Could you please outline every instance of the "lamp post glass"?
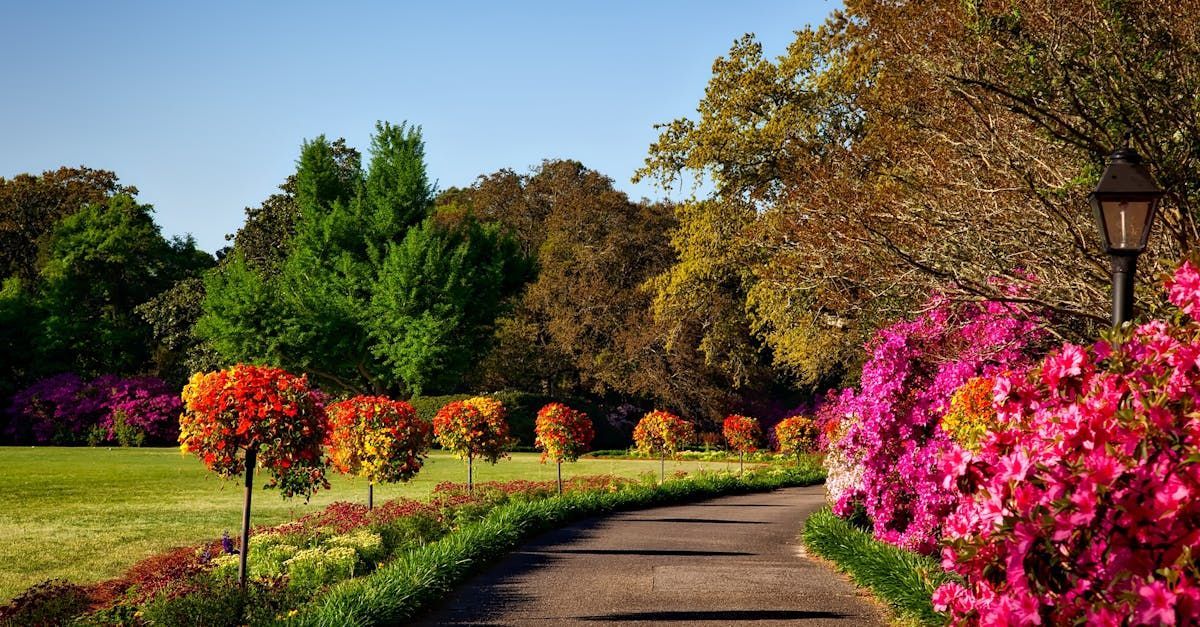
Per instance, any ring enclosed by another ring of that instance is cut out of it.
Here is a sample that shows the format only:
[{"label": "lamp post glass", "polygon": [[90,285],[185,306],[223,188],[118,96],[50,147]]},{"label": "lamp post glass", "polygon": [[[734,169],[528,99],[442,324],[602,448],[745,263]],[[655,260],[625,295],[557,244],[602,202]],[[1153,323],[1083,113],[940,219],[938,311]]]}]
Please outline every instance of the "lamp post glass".
[{"label": "lamp post glass", "polygon": [[1154,181],[1139,155],[1130,148],[1123,148],[1112,154],[1096,188],[1088,198],[1095,215],[1104,251],[1111,256],[1113,292],[1113,324],[1118,327],[1133,316],[1133,288],[1137,257],[1146,247],[1159,200],[1164,194]]}]

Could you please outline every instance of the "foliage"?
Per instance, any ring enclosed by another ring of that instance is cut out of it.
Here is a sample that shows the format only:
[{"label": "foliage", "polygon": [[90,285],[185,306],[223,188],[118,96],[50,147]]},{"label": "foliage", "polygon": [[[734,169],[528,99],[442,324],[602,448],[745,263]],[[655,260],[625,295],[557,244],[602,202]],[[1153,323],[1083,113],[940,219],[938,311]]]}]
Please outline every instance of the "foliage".
[{"label": "foliage", "polygon": [[219,368],[218,358],[211,345],[199,339],[194,332],[195,324],[203,312],[203,303],[205,295],[203,279],[197,276],[182,279],[135,308],[137,315],[149,326],[153,349],[151,359],[153,370],[163,379],[183,385],[191,373]]},{"label": "foliage", "polygon": [[943,563],[963,576],[965,583],[944,585],[933,598],[940,609],[948,609],[956,623],[1123,624],[1128,616],[1137,624],[1183,624],[1200,613],[1200,570],[1195,559],[1200,506],[1193,497],[1200,488],[1200,443],[1196,438],[1200,376],[1196,359],[1200,352],[1200,270],[1186,261],[1167,282],[1168,298],[1180,311],[1167,319],[1126,326],[1088,349],[1066,342],[1027,374],[999,374],[993,387],[994,405],[1004,429],[987,435],[978,454],[953,446],[941,460],[946,484],[962,487],[962,502],[946,524],[947,545],[943,552]]},{"label": "foliage", "polygon": [[226,478],[241,475],[245,469],[245,458],[237,456],[239,451],[257,450],[257,464],[267,469],[271,476],[265,487],[278,487],[284,497],[303,495],[306,499],[321,487],[329,488],[325,477],[321,446],[326,436],[326,416],[320,393],[309,387],[306,376],[296,376],[276,368],[248,365],[237,365],[225,370],[195,374],[183,391],[184,412],[180,417],[180,448],[199,457],[209,469]]},{"label": "foliage", "polygon": [[656,410],[646,414],[638,423],[633,434],[634,444],[639,451],[656,455],[662,457],[672,456],[695,438],[695,431],[692,424],[677,416],[668,412],[660,410]]},{"label": "foliage", "polygon": [[514,243],[496,227],[468,219],[453,227],[442,227],[432,218],[408,230],[402,242],[390,248],[379,269],[379,279],[370,303],[370,318],[367,325],[374,352],[394,379],[414,394],[454,390],[489,343],[495,317],[503,311],[505,297],[515,292],[525,279],[528,270]]},{"label": "foliage", "polygon": [[121,185],[115,172],[80,167],[76,168],[62,167],[57,170],[44,171],[41,175],[21,174],[9,179],[0,177],[0,280],[14,276],[26,284],[32,284],[40,270],[38,251],[58,223],[87,205],[104,203],[110,197],[117,194],[136,195],[137,189]]},{"label": "foliage", "polygon": [[[1181,95],[1197,93],[1200,19],[1194,3],[1098,2],[1094,0],[987,2],[935,0],[918,4],[849,0],[822,25],[799,30],[784,54],[772,59],[751,35],[740,39],[716,62],[696,115],[662,124],[639,177],[652,177],[665,188],[691,176],[712,183],[708,201],[729,237],[720,250],[737,251],[737,268],[749,275],[743,300],[729,308],[731,325],[743,304],[751,331],[766,343],[777,367],[802,386],[827,382],[854,366],[860,344],[887,321],[919,306],[929,288],[952,283],[963,298],[1035,303],[1055,313],[1050,322],[1063,337],[1081,341],[1106,324],[1108,265],[1095,241],[1095,227],[1083,199],[1097,181],[1104,156],[1123,144],[1126,132],[1168,193],[1163,208],[1162,238],[1156,235],[1142,266],[1162,269],[1197,244],[1200,154],[1193,129],[1198,102]],[[1023,283],[1029,290],[1016,299],[996,276]],[[695,260],[682,255],[670,275],[692,273]],[[1139,289],[1142,311],[1156,306],[1150,289]],[[747,202],[754,209],[750,218],[738,212]]]},{"label": "foliage", "polygon": [[505,450],[510,441],[503,405],[494,399],[483,397],[474,398],[449,403],[438,412],[433,421],[434,432],[438,442],[442,447],[465,459],[479,458],[494,463],[505,456]]},{"label": "foliage", "polygon": [[8,440],[19,443],[70,445],[95,437],[97,442],[118,441],[118,425],[124,433],[126,442],[145,441],[155,444],[165,444],[177,440],[177,416],[182,406],[178,397],[162,380],[152,377],[123,378],[108,374],[87,382],[71,372],[43,379],[15,394],[8,409],[8,426],[4,435]]},{"label": "foliage", "polygon": [[[271,195],[257,207],[246,208],[246,221],[236,234],[225,236],[234,243],[227,258],[236,258],[244,261],[257,271],[268,276],[276,274],[286,255],[301,213],[297,198],[298,176],[293,172],[279,187],[279,192]],[[331,173],[333,183],[325,183],[326,195],[348,201],[362,177],[361,166],[361,154],[355,148],[347,146],[343,137],[328,142],[329,157],[333,167],[321,171]],[[314,185],[311,179],[305,179],[306,202],[313,202]],[[311,163],[305,163],[306,173],[313,167]]]},{"label": "foliage", "polygon": [[940,625],[945,623],[945,617],[934,609],[931,599],[935,589],[952,579],[933,558],[918,555],[890,544],[875,540],[870,533],[856,528],[824,508],[806,519],[802,536],[806,547],[814,554],[832,562],[838,570],[849,575],[855,583],[868,589],[900,615],[922,625]]},{"label": "foliage", "polygon": [[327,452],[331,465],[340,472],[364,477],[373,483],[388,483],[408,480],[418,472],[430,443],[431,430],[429,424],[417,417],[412,407],[403,401],[393,401],[385,397],[358,396],[329,405],[326,410],[329,421],[329,447]]},{"label": "foliage", "polygon": [[950,441],[949,436],[938,426],[954,392],[971,377],[996,375],[1029,363],[1041,336],[1037,328],[1039,321],[1004,303],[955,304],[935,295],[923,314],[880,330],[868,346],[869,359],[862,369],[861,389],[833,397],[828,413],[841,417],[853,416],[840,440],[832,445],[844,459],[856,461],[862,468],[862,483],[843,492],[833,511],[844,516],[861,503],[873,524],[876,538],[921,552],[933,551],[943,521],[957,503],[955,492],[942,484],[938,461]]},{"label": "foliage", "polygon": [[59,222],[46,244],[45,257],[37,292],[40,307],[45,313],[38,342],[39,358],[49,363],[63,364],[93,376],[102,372],[135,372],[149,359],[150,333],[134,309],[178,280],[193,275],[212,264],[212,257],[196,248],[193,240],[165,240],[151,217],[152,207],[136,203],[129,195],[116,195],[101,205],[89,205]]},{"label": "foliage", "polygon": [[487,387],[514,387],[543,391],[549,395],[609,394],[656,399],[671,407],[701,406],[714,418],[721,415],[729,401],[728,385],[687,340],[678,344],[678,350],[666,350],[672,321],[657,322],[651,310],[653,295],[644,285],[669,267],[672,255],[668,234],[675,220],[671,206],[633,202],[614,187],[611,179],[575,161],[547,160],[527,176],[504,171],[483,177],[469,190],[454,190],[443,202],[459,203],[480,219],[498,224],[534,256],[538,273],[510,312],[496,321],[496,349],[481,364],[475,376]]},{"label": "foliage", "polygon": [[595,435],[591,419],[583,412],[559,403],[546,404],[538,413],[535,426],[536,438],[535,445],[542,450],[542,461],[549,459],[557,463],[577,461],[582,454],[587,451]]},{"label": "foliage", "polygon": [[[456,225],[441,225],[430,217],[433,190],[425,172],[423,140],[419,128],[379,122],[372,136],[371,160],[363,172],[356,152],[322,137],[304,143],[294,179],[285,184],[284,196],[294,189],[295,213],[280,198],[278,225],[264,223],[245,233],[247,245],[205,281],[204,313],[196,324],[196,334],[209,341],[224,361],[266,362],[310,374],[327,387],[345,393],[403,394],[449,391],[487,347],[493,321],[507,296],[522,283],[528,270],[510,242],[495,229],[468,219]],[[261,248],[286,240],[286,255],[276,259]]]},{"label": "foliage", "polygon": [[723,428],[722,432],[726,442],[731,450],[742,454],[756,452],[762,439],[762,431],[757,419],[735,414],[726,417],[723,423]]},{"label": "foliage", "polygon": [[796,454],[816,451],[817,446],[818,434],[816,423],[810,418],[804,416],[797,415],[785,419],[776,424],[774,431],[779,453],[784,454]]}]

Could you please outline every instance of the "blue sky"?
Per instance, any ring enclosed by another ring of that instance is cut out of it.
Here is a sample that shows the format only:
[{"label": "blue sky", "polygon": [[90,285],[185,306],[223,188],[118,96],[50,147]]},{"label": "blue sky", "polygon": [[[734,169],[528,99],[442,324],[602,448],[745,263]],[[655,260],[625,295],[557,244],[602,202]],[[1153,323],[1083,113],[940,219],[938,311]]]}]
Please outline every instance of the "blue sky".
[{"label": "blue sky", "polygon": [[656,135],[653,124],[693,114],[716,59],[743,33],[754,32],[772,57],[784,52],[796,29],[822,21],[838,4],[817,0],[668,0],[567,2],[550,2],[148,2],[11,2],[0,25],[0,58],[5,60],[5,91],[0,103],[0,177],[79,164],[116,171],[124,183],[139,187],[141,201],[152,203],[166,235],[192,233],[204,249],[215,251],[242,222],[244,207],[258,204],[292,171],[301,140],[325,133],[365,150],[375,120],[406,121],[423,126],[429,171],[442,187],[469,185],[476,176],[506,167],[522,172],[546,158],[574,158],[612,177],[631,196],[663,197],[653,186],[628,182]]}]

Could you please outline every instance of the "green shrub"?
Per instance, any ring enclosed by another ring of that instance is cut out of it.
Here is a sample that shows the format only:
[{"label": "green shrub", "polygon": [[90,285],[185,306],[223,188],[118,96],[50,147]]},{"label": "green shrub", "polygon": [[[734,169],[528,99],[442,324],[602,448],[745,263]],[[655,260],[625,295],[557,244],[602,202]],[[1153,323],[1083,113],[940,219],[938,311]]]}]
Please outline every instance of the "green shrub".
[{"label": "green shrub", "polygon": [[893,545],[875,540],[871,534],[834,515],[826,508],[811,515],[804,524],[803,540],[811,552],[833,562],[838,569],[847,574],[859,585],[868,589],[903,617],[923,625],[941,625],[945,623],[945,616],[934,611],[931,599],[936,588],[952,578],[933,558],[910,552]]},{"label": "green shrub", "polygon": [[361,562],[373,565],[383,560],[387,555],[387,551],[380,534],[365,530],[359,530],[351,533],[330,538],[326,543],[326,547],[346,547],[355,551]]},{"label": "green shrub", "polygon": [[325,585],[353,577],[358,563],[358,555],[354,549],[344,546],[336,546],[328,548],[316,547],[300,551],[285,563],[289,578],[289,583],[293,588],[309,591],[313,591]]},{"label": "green shrub", "polygon": [[[169,594],[161,594],[141,608],[139,624],[160,625],[201,625],[217,627],[276,623],[281,615],[301,601],[301,597],[289,591],[282,578],[249,581],[244,595],[239,589],[235,569],[233,573],[214,571],[200,576],[189,583],[189,590],[182,595],[175,591]],[[102,615],[93,615],[94,620]]]},{"label": "green shrub", "polygon": [[439,539],[449,531],[449,525],[435,514],[418,512],[397,518],[391,521],[379,524],[374,524],[370,527],[380,535],[389,555],[394,553],[406,547],[424,544]]}]

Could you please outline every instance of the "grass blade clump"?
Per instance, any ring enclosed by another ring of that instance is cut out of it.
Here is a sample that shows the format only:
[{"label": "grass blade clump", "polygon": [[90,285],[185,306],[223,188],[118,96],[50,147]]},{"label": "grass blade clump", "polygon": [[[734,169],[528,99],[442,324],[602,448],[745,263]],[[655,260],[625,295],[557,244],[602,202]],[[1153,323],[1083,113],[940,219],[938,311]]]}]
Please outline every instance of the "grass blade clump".
[{"label": "grass blade clump", "polygon": [[925,625],[941,625],[945,623],[945,616],[935,611],[931,601],[932,594],[941,584],[953,578],[933,558],[917,554],[877,540],[868,533],[835,516],[827,508],[810,515],[804,525],[803,540],[811,552],[834,563],[838,570],[847,574],[859,585],[868,589],[891,607],[903,618]]}]

